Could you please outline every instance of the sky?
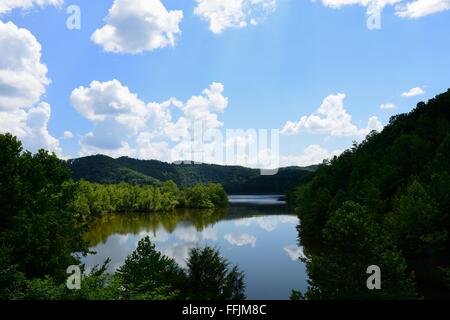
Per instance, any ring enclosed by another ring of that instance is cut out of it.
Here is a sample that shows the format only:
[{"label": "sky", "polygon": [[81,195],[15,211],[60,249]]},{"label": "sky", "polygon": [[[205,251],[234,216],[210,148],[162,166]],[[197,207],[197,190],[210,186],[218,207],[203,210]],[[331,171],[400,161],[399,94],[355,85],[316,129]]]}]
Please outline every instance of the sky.
[{"label": "sky", "polygon": [[[171,161],[193,158],[207,162],[263,167],[276,156],[278,166],[315,164],[339,154],[373,130],[381,131],[393,115],[411,111],[419,101],[425,101],[450,88],[450,0],[96,0],[0,0],[0,132],[11,132],[22,141],[25,149],[35,152],[42,147],[65,159],[96,154]],[[201,127],[204,140],[192,142],[198,132]],[[237,148],[234,155],[229,148]]]}]

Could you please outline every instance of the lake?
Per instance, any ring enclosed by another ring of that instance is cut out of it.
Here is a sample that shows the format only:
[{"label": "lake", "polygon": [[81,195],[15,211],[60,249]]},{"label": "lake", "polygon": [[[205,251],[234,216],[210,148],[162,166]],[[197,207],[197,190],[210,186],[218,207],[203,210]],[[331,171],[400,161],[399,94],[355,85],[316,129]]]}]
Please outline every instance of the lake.
[{"label": "lake", "polygon": [[88,269],[104,262],[108,257],[112,260],[109,267],[112,272],[124,263],[126,257],[137,247],[138,241],[148,235],[161,252],[177,261],[181,266],[185,268],[189,250],[195,247],[209,245],[219,249],[222,255],[245,272],[246,294],[248,299],[288,299],[293,288],[305,292],[307,284],[305,266],[298,258],[303,255],[303,248],[297,245],[298,233],[296,229],[299,221],[296,215],[288,209],[281,196],[229,196],[230,205],[227,209],[218,211],[180,210],[168,213],[139,215],[133,214],[110,215],[95,222],[85,236],[96,254],[86,257],[83,261]]}]

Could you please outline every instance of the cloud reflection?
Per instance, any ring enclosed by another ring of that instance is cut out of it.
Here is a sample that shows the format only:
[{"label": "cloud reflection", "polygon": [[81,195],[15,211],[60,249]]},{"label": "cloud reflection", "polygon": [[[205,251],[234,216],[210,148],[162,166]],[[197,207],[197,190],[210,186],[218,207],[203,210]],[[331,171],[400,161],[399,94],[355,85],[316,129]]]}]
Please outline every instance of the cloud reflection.
[{"label": "cloud reflection", "polygon": [[255,223],[262,229],[269,232],[273,231],[277,228],[279,224],[299,224],[299,219],[294,216],[290,216],[284,215],[279,217],[271,216],[266,216],[246,218],[235,221],[235,225],[238,227],[245,227]]},{"label": "cloud reflection", "polygon": [[289,246],[285,246],[283,249],[288,255],[292,261],[295,261],[301,258],[305,258],[305,256],[303,252],[303,248],[295,245],[287,245]]},{"label": "cloud reflection", "polygon": [[228,242],[234,246],[241,246],[250,245],[255,248],[257,239],[255,236],[247,234],[236,235],[226,234],[224,237]]}]

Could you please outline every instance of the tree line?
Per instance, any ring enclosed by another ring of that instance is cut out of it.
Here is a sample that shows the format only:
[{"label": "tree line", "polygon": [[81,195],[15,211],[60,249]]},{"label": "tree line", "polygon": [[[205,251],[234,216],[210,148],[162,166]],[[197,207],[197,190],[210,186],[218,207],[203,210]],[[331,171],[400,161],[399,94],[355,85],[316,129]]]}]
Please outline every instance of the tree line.
[{"label": "tree line", "polygon": [[[226,205],[227,196],[222,187],[216,184],[200,185],[181,190],[171,181],[160,187],[136,186],[130,184],[104,185],[89,183],[85,181],[73,182],[70,178],[70,173],[64,163],[54,155],[42,150],[34,154],[23,150],[21,142],[10,134],[0,134],[0,299],[195,299],[222,299],[243,298],[244,286],[243,274],[236,268],[230,267],[227,261],[213,248],[195,249],[191,251],[187,270],[182,269],[171,259],[158,252],[148,238],[142,240],[120,269],[113,274],[107,273],[107,263],[83,274],[82,290],[69,291],[65,285],[68,265],[80,265],[80,259],[88,254],[88,245],[83,238],[89,224],[96,218],[110,212],[162,212],[179,207],[200,208],[214,208]],[[189,288],[206,288],[204,290],[192,292]]]},{"label": "tree line", "polygon": [[227,193],[238,194],[279,194],[291,189],[301,180],[307,178],[315,170],[315,166],[305,167],[294,167],[280,168],[278,174],[270,176],[261,176],[260,170],[237,166],[227,166],[199,163],[168,163],[155,160],[144,160],[125,157],[113,158],[103,155],[94,155],[65,161],[66,166],[70,169],[72,178],[76,181],[83,179],[87,181],[104,184],[116,184],[124,182],[133,184],[161,186],[165,181],[173,180],[180,188],[191,187],[199,183],[205,184],[210,182],[219,183],[223,186]]},{"label": "tree line", "polygon": [[[450,90],[426,103],[420,102],[412,112],[393,117],[381,133],[371,133],[361,144],[356,144],[341,155],[323,163],[309,182],[301,184],[289,196],[290,203],[294,205],[300,217],[299,236],[306,249],[309,280],[309,290],[302,296],[311,299],[369,299],[374,298],[405,299],[450,297],[450,136]],[[369,291],[366,286],[366,267],[377,264],[381,269],[382,279],[382,289]]]},{"label": "tree line", "polygon": [[81,221],[91,221],[104,215],[110,213],[140,213],[165,212],[180,208],[205,209],[216,209],[226,207],[228,203],[228,197],[223,187],[219,184],[212,183],[206,184],[198,184],[189,188],[180,188],[171,180],[166,182],[160,187],[144,185],[135,185],[126,183],[112,184],[99,184],[81,180],[75,183],[75,189],[74,198],[72,202],[72,210],[77,218]]}]

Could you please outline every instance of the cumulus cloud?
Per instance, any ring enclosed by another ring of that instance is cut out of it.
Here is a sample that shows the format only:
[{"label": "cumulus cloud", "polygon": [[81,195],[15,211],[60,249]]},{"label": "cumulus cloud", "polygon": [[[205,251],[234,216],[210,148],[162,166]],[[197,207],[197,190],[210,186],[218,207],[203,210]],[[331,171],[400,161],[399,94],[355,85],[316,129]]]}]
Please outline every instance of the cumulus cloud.
[{"label": "cumulus cloud", "polygon": [[393,103],[386,103],[381,105],[380,104],[380,109],[386,110],[387,109],[394,109],[398,107]]},{"label": "cumulus cloud", "polygon": [[420,87],[415,87],[403,93],[402,94],[403,97],[412,97],[424,94],[426,92]]},{"label": "cumulus cloud", "polygon": [[[344,6],[355,5],[359,5],[367,8],[366,12],[368,16],[379,13],[388,5],[393,5],[397,4],[403,0],[322,0],[322,3],[326,6],[331,8],[338,9]],[[314,2],[316,0],[311,0]]]},{"label": "cumulus cloud", "polygon": [[23,142],[29,149],[34,151],[43,148],[53,151],[61,155],[61,150],[59,146],[59,140],[55,138],[49,134],[47,125],[51,115],[51,109],[48,103],[43,102],[38,105],[30,109],[27,114],[26,127],[26,134],[23,138]]},{"label": "cumulus cloud", "polygon": [[72,139],[74,136],[72,132],[70,131],[64,131],[63,135],[63,139]]},{"label": "cumulus cloud", "polygon": [[[93,123],[94,129],[80,139],[81,149],[81,155],[96,153],[102,153],[112,156],[119,156],[124,155],[141,158],[156,158],[167,161],[172,160],[174,155],[192,152],[192,146],[181,138],[187,135],[192,136],[195,122],[200,122],[204,129],[219,129],[223,124],[218,118],[218,114],[224,112],[228,104],[228,99],[223,95],[224,87],[221,83],[213,83],[198,96],[193,96],[185,102],[173,98],[160,103],[154,102],[146,103],[116,79],[105,82],[94,81],[87,87],[80,87],[73,90],[71,96],[71,101],[75,109],[82,115]],[[175,121],[172,117],[172,108],[182,113]]]},{"label": "cumulus cloud", "polygon": [[62,5],[64,1],[62,0],[1,0],[0,3],[0,13],[6,13],[12,10],[17,8],[24,9],[30,9],[34,6],[38,6],[42,7],[46,5],[49,5],[58,6]]},{"label": "cumulus cloud", "polygon": [[321,134],[327,134],[333,136],[364,136],[373,130],[381,131],[383,126],[377,117],[371,117],[368,121],[367,128],[359,128],[354,124],[352,122],[352,116],[347,111],[344,106],[344,100],[346,95],[342,93],[339,93],[334,95],[330,95],[324,99],[317,111],[310,115],[301,117],[297,122],[288,121],[282,128],[281,133],[288,135],[293,135],[303,131],[308,133]]},{"label": "cumulus cloud", "polygon": [[37,40],[29,30],[17,27],[14,23],[10,22],[4,23],[0,20],[0,53],[1,57],[0,62],[0,110],[12,110],[24,107],[29,107],[38,102],[41,96],[45,91],[45,87],[49,84],[50,80],[46,77],[47,71],[46,65],[41,62],[41,46]]},{"label": "cumulus cloud", "polygon": [[419,18],[444,11],[450,10],[450,0],[416,0],[397,6],[396,11],[396,15],[403,18],[415,19]]},{"label": "cumulus cloud", "polygon": [[236,235],[226,234],[224,237],[231,245],[236,246],[242,246],[251,245],[249,246],[254,247],[256,246],[256,242],[257,240],[255,236],[247,234]]},{"label": "cumulus cloud", "polygon": [[[400,17],[404,18],[415,19],[448,10],[450,9],[450,0],[414,0],[410,1],[400,0],[322,0],[321,2],[328,7],[336,9],[350,5],[359,5],[367,8],[367,16],[381,11],[385,7],[389,5],[395,5],[395,14]],[[316,0],[312,0],[312,2],[316,2]]]},{"label": "cumulus cloud", "polygon": [[47,77],[47,67],[41,61],[41,45],[29,30],[17,27],[14,23],[10,22],[5,23],[0,20],[0,132],[9,132],[19,137],[23,142],[26,149],[35,152],[42,147],[60,154],[59,141],[49,134],[47,126],[51,111],[50,105],[39,101],[50,81]]},{"label": "cumulus cloud", "polygon": [[339,150],[330,151],[324,148],[319,145],[311,145],[304,149],[303,154],[297,155],[291,155],[281,156],[280,162],[282,167],[289,166],[306,166],[313,165],[321,163],[326,159],[330,159],[341,154],[343,151]]},{"label": "cumulus cloud", "polygon": [[232,28],[244,28],[249,24],[256,25],[269,14],[276,10],[277,0],[197,0],[197,5],[194,10],[194,14],[209,22],[209,28],[213,33],[218,34],[222,33],[225,29]]},{"label": "cumulus cloud", "polygon": [[135,54],[175,45],[177,35],[181,33],[179,25],[183,17],[183,12],[179,10],[168,11],[161,2],[160,0],[115,0],[106,19],[107,24],[93,33],[91,37],[92,41],[101,46],[106,52]]}]

